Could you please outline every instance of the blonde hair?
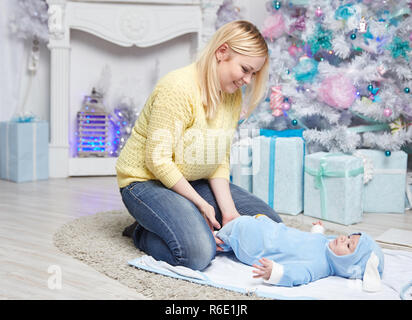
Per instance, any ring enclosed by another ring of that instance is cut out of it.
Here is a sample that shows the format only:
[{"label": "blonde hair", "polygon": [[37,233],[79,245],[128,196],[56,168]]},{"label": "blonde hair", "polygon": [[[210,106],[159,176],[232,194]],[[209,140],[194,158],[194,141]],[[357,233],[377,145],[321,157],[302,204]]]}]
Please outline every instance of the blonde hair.
[{"label": "blonde hair", "polygon": [[246,117],[250,115],[265,94],[269,69],[268,48],[266,42],[256,26],[247,21],[241,20],[237,20],[226,24],[219,28],[205,47],[200,54],[196,62],[198,81],[201,89],[202,101],[205,108],[207,120],[213,118],[217,108],[222,98],[222,94],[217,72],[217,60],[214,54],[220,46],[226,43],[235,53],[253,57],[266,57],[264,64],[252,79],[245,91],[245,100],[249,105]]}]

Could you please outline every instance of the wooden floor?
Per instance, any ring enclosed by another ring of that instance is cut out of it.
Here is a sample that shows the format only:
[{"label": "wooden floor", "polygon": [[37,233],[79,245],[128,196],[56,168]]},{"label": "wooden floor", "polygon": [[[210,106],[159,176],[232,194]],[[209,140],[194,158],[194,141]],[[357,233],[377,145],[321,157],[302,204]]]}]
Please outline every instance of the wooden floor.
[{"label": "wooden floor", "polygon": [[[52,237],[56,230],[62,225],[75,218],[104,211],[124,209],[117,187],[115,177],[81,177],[64,179],[51,179],[44,181],[18,184],[0,180],[0,299],[146,299],[143,295],[96,271],[92,268],[60,252],[53,244]],[[357,231],[365,231],[375,237],[390,228],[412,230],[412,211],[408,211],[404,214],[365,214],[362,223],[347,227],[327,222],[325,226],[344,232]],[[292,218],[306,222],[314,219],[301,214]],[[55,288],[55,280],[59,275],[61,271],[61,288]]]},{"label": "wooden floor", "polygon": [[[84,177],[82,178],[54,179],[38,182],[22,183],[18,184],[0,180],[0,299],[104,299],[145,299],[144,296],[95,270],[83,263],[60,252],[53,244],[52,237],[56,230],[65,223],[78,217],[104,211],[124,209],[114,177]],[[61,290],[58,286],[59,272],[61,276]]]}]

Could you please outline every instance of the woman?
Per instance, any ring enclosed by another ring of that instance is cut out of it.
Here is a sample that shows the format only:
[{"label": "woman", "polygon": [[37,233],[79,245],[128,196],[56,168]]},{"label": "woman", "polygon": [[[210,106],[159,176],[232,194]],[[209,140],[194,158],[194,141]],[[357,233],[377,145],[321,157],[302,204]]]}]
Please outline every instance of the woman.
[{"label": "woman", "polygon": [[278,215],[265,203],[247,191],[229,182],[229,164],[230,146],[239,118],[242,102],[241,86],[246,85],[246,97],[250,105],[248,115],[252,112],[264,94],[268,73],[268,49],[265,41],[255,26],[247,21],[234,21],[223,26],[216,32],[195,63],[169,73],[161,79],[148,99],[116,164],[117,177],[123,201],[129,212],[138,221],[124,230],[124,235],[131,235],[136,247],[157,259],[173,265],[180,265],[199,270],[204,269],[214,257],[222,242],[212,232],[241,215],[264,214],[277,222],[281,221]]}]

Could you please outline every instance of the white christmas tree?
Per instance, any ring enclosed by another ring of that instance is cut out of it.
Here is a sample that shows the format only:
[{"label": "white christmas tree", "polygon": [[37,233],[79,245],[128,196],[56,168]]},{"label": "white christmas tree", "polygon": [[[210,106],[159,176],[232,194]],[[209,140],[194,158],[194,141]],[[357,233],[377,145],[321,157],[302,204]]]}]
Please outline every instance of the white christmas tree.
[{"label": "white christmas tree", "polygon": [[47,43],[49,37],[47,24],[48,18],[48,4],[43,0],[17,0],[15,4],[13,14],[9,18],[9,24],[10,32],[19,38],[33,40],[31,39],[36,39],[41,42]]},{"label": "white christmas tree", "polygon": [[385,151],[387,155],[402,148],[409,151],[412,140],[412,50],[412,31],[411,2],[386,0],[382,1],[360,0],[355,1],[303,0],[271,1],[266,4],[269,14],[261,29],[270,49],[270,70],[269,91],[266,99],[241,126],[249,128],[265,127],[280,130],[291,128],[305,128],[304,137],[311,150],[340,151],[350,153],[361,147],[379,149]]}]

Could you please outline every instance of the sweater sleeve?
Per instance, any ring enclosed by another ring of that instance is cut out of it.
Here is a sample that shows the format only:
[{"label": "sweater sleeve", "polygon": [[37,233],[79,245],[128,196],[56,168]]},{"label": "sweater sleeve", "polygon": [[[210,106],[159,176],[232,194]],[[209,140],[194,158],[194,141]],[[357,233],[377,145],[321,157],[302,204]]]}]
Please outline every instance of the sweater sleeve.
[{"label": "sweater sleeve", "polygon": [[230,151],[229,154],[227,152],[224,161],[220,164],[214,172],[209,178],[210,179],[219,178],[223,178],[229,181],[230,181],[230,164],[229,166],[230,160]]},{"label": "sweater sleeve", "polygon": [[155,177],[161,181],[169,189],[178,182],[183,175],[175,164],[173,157],[177,144],[183,137],[183,132],[190,124],[192,120],[192,105],[184,89],[175,84],[169,84],[169,86],[165,86],[158,88],[154,94],[152,105],[150,111],[150,118],[148,124],[145,157],[145,164]]}]

